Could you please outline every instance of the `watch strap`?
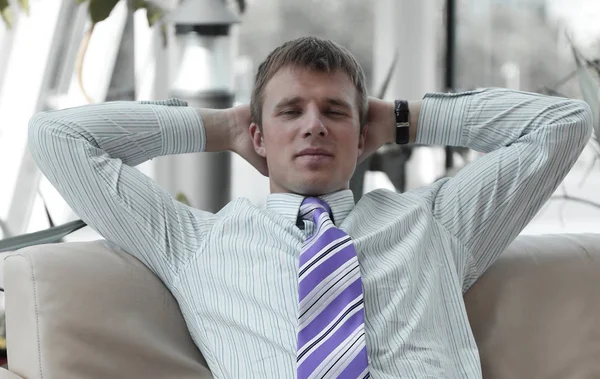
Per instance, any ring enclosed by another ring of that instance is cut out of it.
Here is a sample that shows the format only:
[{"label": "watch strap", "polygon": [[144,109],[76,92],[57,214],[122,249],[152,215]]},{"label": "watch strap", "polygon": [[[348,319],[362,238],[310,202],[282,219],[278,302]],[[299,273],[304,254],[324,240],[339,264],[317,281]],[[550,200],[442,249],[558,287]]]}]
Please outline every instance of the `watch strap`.
[{"label": "watch strap", "polygon": [[396,129],[396,144],[407,144],[409,141],[409,112],[408,101],[404,100],[395,100],[395,107]]}]

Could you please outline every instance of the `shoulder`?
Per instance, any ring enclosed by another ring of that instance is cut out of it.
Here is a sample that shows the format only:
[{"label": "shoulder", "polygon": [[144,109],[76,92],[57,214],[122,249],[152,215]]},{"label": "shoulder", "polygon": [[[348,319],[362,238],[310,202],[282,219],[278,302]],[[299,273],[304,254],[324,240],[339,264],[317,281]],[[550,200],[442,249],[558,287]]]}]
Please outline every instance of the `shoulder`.
[{"label": "shoulder", "polygon": [[247,198],[243,197],[239,197],[232,200],[228,203],[220,210],[215,214],[220,217],[227,217],[238,214],[241,211],[259,211],[263,210],[253,203]]},{"label": "shoulder", "polygon": [[439,190],[449,178],[443,178],[429,185],[401,193],[392,190],[380,188],[369,192],[364,195],[357,204],[357,207],[362,207],[366,206],[371,207],[375,206],[376,207],[382,206],[389,207],[405,207],[409,205],[428,203],[433,202]]}]

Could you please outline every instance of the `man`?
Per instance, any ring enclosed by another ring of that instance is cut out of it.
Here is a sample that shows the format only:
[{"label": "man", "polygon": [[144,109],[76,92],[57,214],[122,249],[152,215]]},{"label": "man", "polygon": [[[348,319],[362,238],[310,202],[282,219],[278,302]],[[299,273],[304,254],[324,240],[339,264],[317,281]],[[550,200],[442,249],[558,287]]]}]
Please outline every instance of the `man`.
[{"label": "man", "polygon": [[[570,170],[591,134],[591,112],[584,102],[499,89],[488,89],[456,94],[426,94],[423,100],[390,102],[367,98],[363,71],[349,51],[331,42],[307,36],[277,47],[259,68],[251,104],[226,110],[191,109],[179,100],[147,103],[116,102],[38,114],[30,122],[30,148],[39,166],[80,217],[106,238],[141,260],[159,276],[177,299],[194,341],[204,355],[215,378],[303,378],[307,377],[378,378],[480,378],[481,370],[476,344],[469,327],[462,295],[528,223]],[[270,178],[270,189],[266,209],[259,209],[245,199],[235,199],[215,215],[180,204],[132,166],[161,155],[222,150],[234,150]],[[409,141],[421,144],[464,146],[487,153],[451,178],[445,178],[425,188],[401,194],[385,190],[372,191],[355,204],[348,183],[357,163],[385,143]]]}]

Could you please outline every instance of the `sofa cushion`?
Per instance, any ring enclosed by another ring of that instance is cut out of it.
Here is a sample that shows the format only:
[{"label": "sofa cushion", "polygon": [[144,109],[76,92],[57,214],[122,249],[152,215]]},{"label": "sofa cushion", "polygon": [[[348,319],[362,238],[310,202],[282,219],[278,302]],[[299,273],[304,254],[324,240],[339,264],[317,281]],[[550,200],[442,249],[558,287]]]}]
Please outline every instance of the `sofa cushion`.
[{"label": "sofa cushion", "polygon": [[212,378],[205,361],[190,337],[176,300],[157,277],[135,258],[115,248],[110,248],[104,240],[91,243],[71,243],[40,246],[24,249],[5,258],[5,273],[8,358],[10,371],[26,378],[88,378],[92,379],[119,378]]},{"label": "sofa cushion", "polygon": [[484,378],[491,379],[570,378],[600,378],[600,275],[600,235],[561,235],[557,236],[520,236],[466,294],[465,299],[472,329],[479,348]]}]

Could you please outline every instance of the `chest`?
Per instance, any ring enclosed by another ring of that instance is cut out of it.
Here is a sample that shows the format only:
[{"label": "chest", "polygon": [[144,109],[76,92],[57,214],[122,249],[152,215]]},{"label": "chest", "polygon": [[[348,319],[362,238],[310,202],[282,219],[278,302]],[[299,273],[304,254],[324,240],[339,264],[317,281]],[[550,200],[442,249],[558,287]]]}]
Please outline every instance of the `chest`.
[{"label": "chest", "polygon": [[[184,298],[184,316],[198,331],[197,344],[219,356],[218,361],[235,360],[231,366],[251,370],[258,367],[272,373],[292,374],[295,367],[298,309],[298,261],[306,233],[294,225],[266,218],[261,220],[257,216],[244,221],[236,220],[224,221],[214,226],[203,246],[181,274],[177,293]],[[440,253],[445,248],[442,242],[433,243],[429,236],[431,232],[426,226],[411,228],[407,225],[399,228],[384,223],[363,225],[350,222],[346,231],[352,238],[358,256],[364,291],[367,339],[372,343],[371,352],[380,357],[387,357],[392,361],[398,358],[399,350],[392,356],[380,353],[394,350],[395,343],[413,336],[419,338],[414,332],[414,322],[422,323],[420,329],[435,322],[427,319],[439,313],[436,299],[442,299],[441,280],[449,275],[444,269],[448,262],[444,262]],[[229,346],[225,352],[221,346]]]},{"label": "chest", "polygon": [[[203,246],[182,274],[182,281],[199,289],[193,296],[194,308],[203,317],[215,317],[224,318],[235,324],[239,323],[250,324],[256,319],[277,324],[277,328],[295,328],[297,322],[298,296],[298,261],[306,235],[312,233],[313,229],[303,230],[288,222],[259,215],[244,219],[224,220],[213,227]],[[352,239],[358,256],[365,296],[365,308],[384,309],[388,303],[408,302],[418,292],[427,291],[427,287],[435,284],[435,280],[447,264],[443,259],[444,243],[432,243],[432,233],[428,225],[399,225],[391,221],[372,220],[367,223],[353,223],[351,219],[345,231]]]}]

